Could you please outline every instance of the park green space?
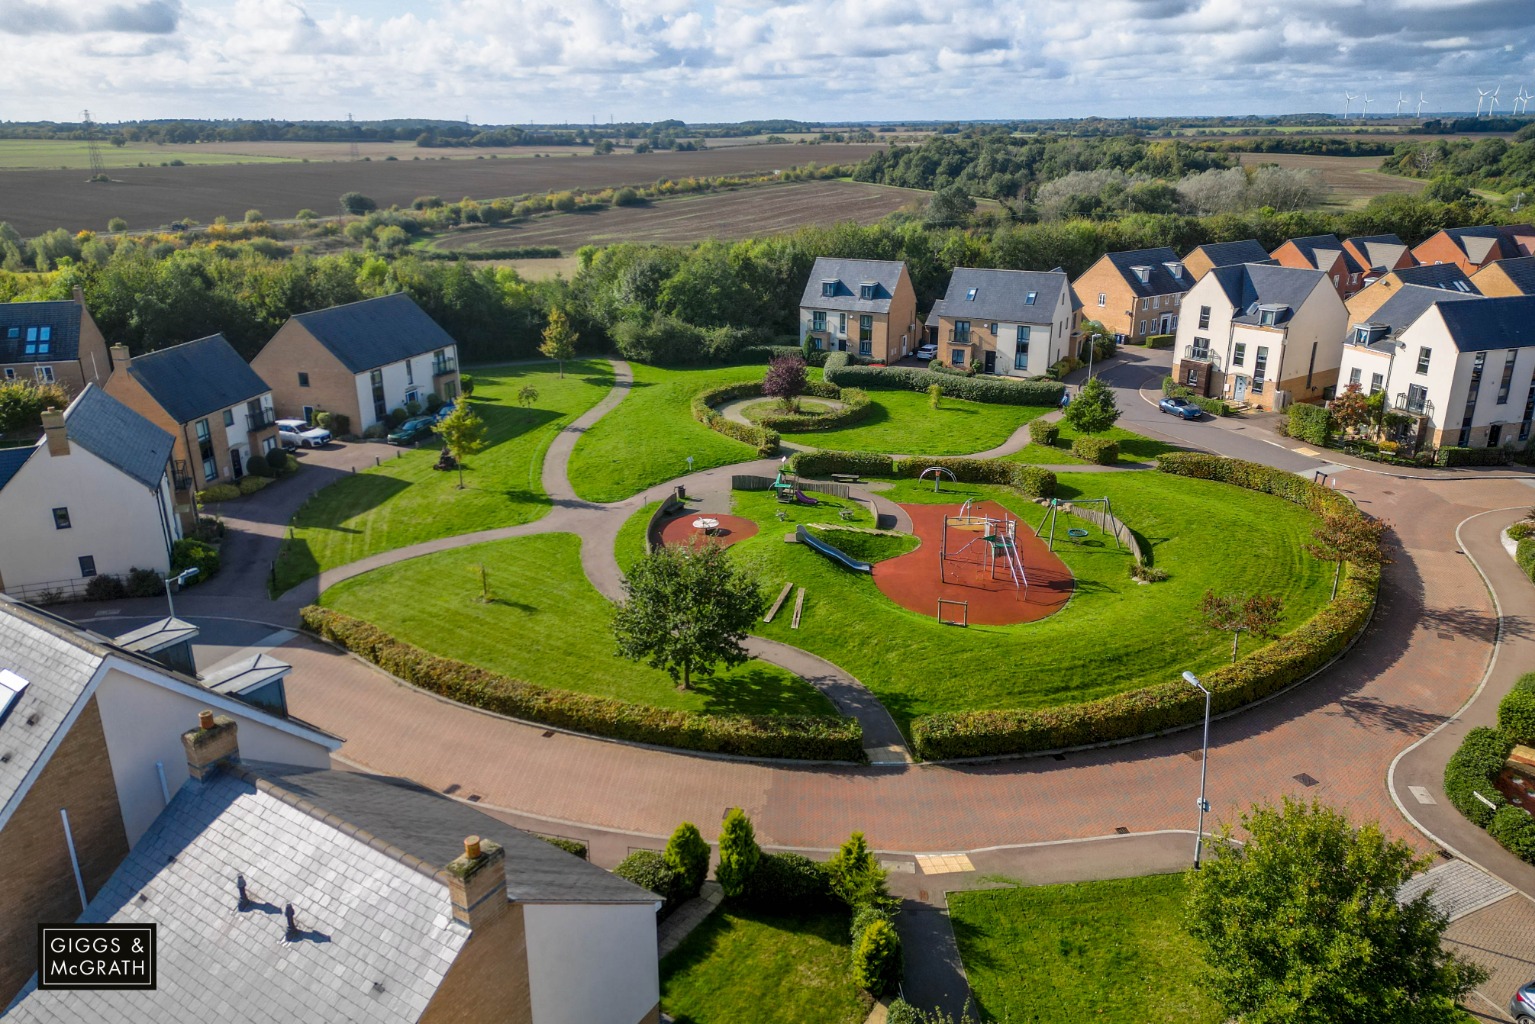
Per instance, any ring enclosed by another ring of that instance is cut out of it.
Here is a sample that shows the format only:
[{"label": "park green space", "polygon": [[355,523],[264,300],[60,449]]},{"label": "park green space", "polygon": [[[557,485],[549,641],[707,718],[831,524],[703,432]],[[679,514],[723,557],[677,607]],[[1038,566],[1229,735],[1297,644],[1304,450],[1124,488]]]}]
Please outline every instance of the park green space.
[{"label": "park green space", "polygon": [[[566,361],[563,380],[550,361],[474,368],[473,408],[487,426],[486,449],[465,460],[464,489],[458,489],[458,473],[434,471],[441,443],[435,438],[413,451],[377,445],[382,465],[335,482],[317,493],[299,510],[277,561],[275,590],[279,593],[324,570],[382,552],[433,539],[530,522],[543,516],[551,505],[541,483],[542,459],[551,440],[563,427],[602,399],[611,389],[614,374],[606,360]],[[538,399],[521,405],[517,392],[530,385],[538,391]]]},{"label": "park green space", "polygon": [[[1071,442],[1082,434],[1066,423],[1060,421],[1058,439],[1052,447],[1031,442],[1019,451],[1004,457],[1012,461],[1040,465],[1067,465],[1086,464],[1084,460],[1070,453]],[[1110,428],[1089,436],[1117,442],[1119,446],[1119,463],[1152,462],[1159,455],[1178,450],[1178,446],[1150,438],[1119,427]]]},{"label": "park green space", "polygon": [[[178,159],[187,165],[226,165],[248,163],[298,162],[296,157],[268,156],[251,156],[200,150],[197,146],[186,145],[130,144],[117,148],[103,140],[98,146],[103,165],[108,169],[134,167],[141,165],[156,166]],[[90,163],[87,143],[81,140],[0,139],[0,170],[70,168],[89,169]]]},{"label": "park green space", "polygon": [[792,446],[835,450],[880,452],[921,455],[964,455],[988,450],[1004,443],[1017,429],[1048,410],[1038,407],[979,403],[945,397],[936,411],[925,393],[899,390],[870,390],[871,410],[859,423],[832,430],[781,434],[784,441]]},{"label": "park green space", "polygon": [[[665,708],[743,714],[835,714],[831,703],[808,683],[776,667],[755,660],[711,678],[695,678],[692,691],[681,692],[664,672],[618,657],[608,624],[612,606],[587,581],[580,564],[580,538],[572,534],[552,533],[466,546],[389,565],[340,583],[322,594],[321,604],[375,624],[401,640],[441,656],[464,661],[528,682]],[[479,567],[484,567],[492,600],[483,602]]]},{"label": "park green space", "polygon": [[1219,1024],[1226,1016],[1201,983],[1202,957],[1182,926],[1186,881],[1177,874],[1048,886],[1021,886],[949,894],[949,913],[966,975],[979,1009],[986,1019],[1077,1024],[1109,1018],[1138,1021]]},{"label": "park green space", "polygon": [[[784,408],[778,399],[766,399],[746,406],[741,409],[742,416],[753,422],[759,422],[761,417],[782,413]],[[803,398],[798,400],[798,409],[801,414],[821,415],[832,411],[832,406],[824,402]]]},{"label": "park green space", "polygon": [[873,1001],[852,982],[847,917],[845,910],[812,910],[794,914],[775,914],[753,909],[728,908],[716,911],[660,962],[662,1006],[666,1013],[681,1024],[859,1024],[866,1019]]}]

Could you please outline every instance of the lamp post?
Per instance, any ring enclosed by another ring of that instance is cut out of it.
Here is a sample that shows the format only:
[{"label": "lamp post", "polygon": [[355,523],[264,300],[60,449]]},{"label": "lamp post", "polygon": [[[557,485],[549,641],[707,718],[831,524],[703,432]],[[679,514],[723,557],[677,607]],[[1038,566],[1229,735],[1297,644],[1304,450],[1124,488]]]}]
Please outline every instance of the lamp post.
[{"label": "lamp post", "polygon": [[1206,798],[1206,782],[1207,774],[1211,693],[1192,672],[1183,671],[1182,678],[1205,695],[1205,709],[1203,743],[1201,759],[1201,773],[1200,794],[1198,800],[1198,825],[1196,837],[1194,864],[1195,871],[1200,869],[1201,864],[1204,814],[1209,810]]},{"label": "lamp post", "polygon": [[191,567],[174,576],[164,578],[168,606],[171,618],[175,618],[171,584],[175,582],[178,586],[189,580],[195,578],[199,573],[198,567]]}]

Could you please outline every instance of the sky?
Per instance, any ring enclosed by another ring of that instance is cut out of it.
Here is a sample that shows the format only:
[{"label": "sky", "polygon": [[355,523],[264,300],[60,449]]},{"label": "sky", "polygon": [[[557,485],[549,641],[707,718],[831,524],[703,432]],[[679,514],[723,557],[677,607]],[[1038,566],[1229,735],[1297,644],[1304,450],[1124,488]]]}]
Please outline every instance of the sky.
[{"label": "sky", "polygon": [[780,3],[712,0],[0,0],[0,120],[77,120],[86,107],[99,122],[164,117],[312,119],[418,117],[498,123],[682,120],[696,122],[778,117],[823,121],[1342,112],[1348,91],[1356,114],[1369,94],[1371,114],[1394,113],[1400,95],[1429,113],[1475,109],[1478,89],[1501,86],[1500,112],[1507,113],[1520,86],[1535,87],[1535,26],[1530,0],[791,0]]}]

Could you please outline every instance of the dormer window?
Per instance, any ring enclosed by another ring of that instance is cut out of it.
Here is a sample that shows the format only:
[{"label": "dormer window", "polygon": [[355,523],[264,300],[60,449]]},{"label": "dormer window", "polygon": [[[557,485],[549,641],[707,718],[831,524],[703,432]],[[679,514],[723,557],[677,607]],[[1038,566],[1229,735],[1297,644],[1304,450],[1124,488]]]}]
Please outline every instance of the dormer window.
[{"label": "dormer window", "polygon": [[837,282],[834,280],[824,280],[821,284],[821,297],[832,297],[836,295],[837,291]]},{"label": "dormer window", "polygon": [[1181,262],[1174,261],[1170,261],[1163,264],[1170,274],[1176,280],[1181,280],[1183,275],[1183,266]]},{"label": "dormer window", "polygon": [[1275,326],[1283,314],[1287,311],[1288,307],[1274,305],[1276,306],[1261,306],[1258,308],[1259,326]]},{"label": "dormer window", "polygon": [[1136,266],[1131,268],[1132,271],[1141,283],[1148,283],[1151,271],[1151,267],[1147,266]]},{"label": "dormer window", "polygon": [[860,291],[859,296],[861,300],[872,300],[876,298],[877,284],[869,282],[865,282],[860,285]]},{"label": "dormer window", "polygon": [[967,290],[966,297],[966,301],[974,301],[976,298],[978,289],[973,287]]},{"label": "dormer window", "polygon": [[1029,291],[1026,296],[1025,301],[1025,305],[1034,305],[1036,302],[1038,293],[1034,291]]}]

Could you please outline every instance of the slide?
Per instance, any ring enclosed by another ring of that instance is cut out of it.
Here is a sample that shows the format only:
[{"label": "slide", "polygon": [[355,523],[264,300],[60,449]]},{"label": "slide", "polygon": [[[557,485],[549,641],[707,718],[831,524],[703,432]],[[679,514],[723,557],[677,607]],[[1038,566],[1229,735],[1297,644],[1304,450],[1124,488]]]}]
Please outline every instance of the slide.
[{"label": "slide", "polygon": [[794,492],[795,498],[798,503],[803,505],[814,506],[821,504],[819,500],[811,497],[797,487]]},{"label": "slide", "polygon": [[872,564],[856,560],[837,548],[813,536],[801,525],[795,529],[800,542],[805,544],[820,553],[854,571],[866,573],[872,573]]}]

